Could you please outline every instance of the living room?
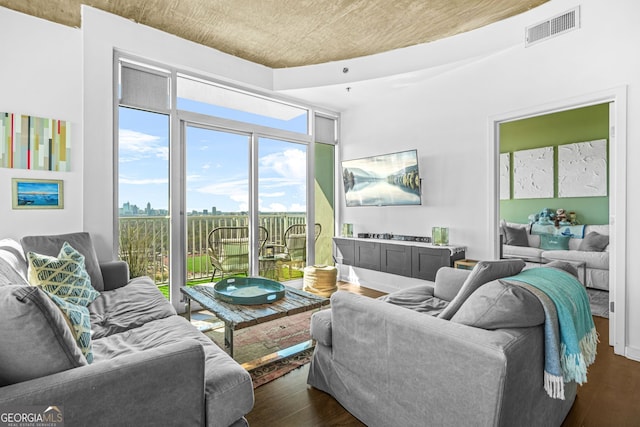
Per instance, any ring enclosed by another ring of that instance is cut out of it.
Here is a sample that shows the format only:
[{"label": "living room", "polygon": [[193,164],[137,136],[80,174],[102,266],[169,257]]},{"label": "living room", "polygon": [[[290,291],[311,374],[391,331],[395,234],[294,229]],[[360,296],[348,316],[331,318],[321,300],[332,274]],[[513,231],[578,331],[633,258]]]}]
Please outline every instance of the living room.
[{"label": "living room", "polygon": [[[23,235],[65,233],[80,229],[92,233],[100,259],[111,259],[115,253],[114,234],[113,111],[113,50],[131,53],[155,62],[175,65],[249,88],[269,91],[341,112],[339,158],[350,159],[414,148],[418,149],[423,180],[423,205],[415,207],[339,208],[336,223],[354,223],[354,232],[429,235],[432,226],[449,226],[451,241],[467,247],[467,258],[495,259],[498,255],[497,123],[595,103],[614,102],[616,112],[611,122],[615,129],[615,142],[611,146],[610,210],[613,246],[611,291],[616,310],[611,319],[611,340],[617,354],[640,361],[640,290],[634,285],[640,278],[632,262],[640,251],[639,242],[627,237],[638,234],[631,219],[640,213],[640,196],[626,187],[637,181],[640,171],[630,166],[640,157],[636,143],[640,124],[626,118],[636,117],[639,103],[640,65],[634,51],[640,32],[634,22],[639,7],[632,1],[601,2],[594,0],[580,1],[581,28],[525,49],[523,41],[524,28],[577,6],[573,1],[553,0],[525,13],[493,25],[431,43],[377,55],[309,66],[274,69],[246,61],[90,7],[83,7],[82,28],[72,28],[0,8],[0,35],[13,46],[1,73],[2,111],[65,119],[72,123],[73,159],[75,165],[70,172],[55,174],[65,182],[65,210],[14,211],[8,201],[1,206],[0,236],[19,239]],[[379,288],[396,279],[382,273],[357,271],[361,284]],[[11,178],[23,175],[12,169],[0,169],[3,193],[9,199]],[[28,175],[34,178],[51,178],[50,172],[34,171]],[[401,279],[403,288],[418,281]]]}]

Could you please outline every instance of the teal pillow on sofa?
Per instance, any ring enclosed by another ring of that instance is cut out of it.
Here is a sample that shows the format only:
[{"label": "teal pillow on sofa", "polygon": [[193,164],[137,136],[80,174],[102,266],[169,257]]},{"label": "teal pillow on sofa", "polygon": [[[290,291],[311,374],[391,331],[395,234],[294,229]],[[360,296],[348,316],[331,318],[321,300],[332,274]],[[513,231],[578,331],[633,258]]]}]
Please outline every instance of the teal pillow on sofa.
[{"label": "teal pillow on sofa", "polygon": [[569,241],[570,237],[566,236],[547,234],[540,234],[540,249],[547,250],[569,250]]}]

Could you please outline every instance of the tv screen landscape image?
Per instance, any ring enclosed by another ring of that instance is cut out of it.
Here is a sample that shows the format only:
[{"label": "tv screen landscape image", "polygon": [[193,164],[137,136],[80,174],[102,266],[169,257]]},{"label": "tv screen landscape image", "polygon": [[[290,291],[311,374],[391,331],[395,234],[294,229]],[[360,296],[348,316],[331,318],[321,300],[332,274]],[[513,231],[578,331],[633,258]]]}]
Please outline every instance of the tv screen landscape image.
[{"label": "tv screen landscape image", "polygon": [[418,164],[417,150],[409,150],[407,151],[399,152],[351,160],[342,161],[342,173],[346,202],[346,206],[378,206],[401,205],[421,205],[421,183]]}]

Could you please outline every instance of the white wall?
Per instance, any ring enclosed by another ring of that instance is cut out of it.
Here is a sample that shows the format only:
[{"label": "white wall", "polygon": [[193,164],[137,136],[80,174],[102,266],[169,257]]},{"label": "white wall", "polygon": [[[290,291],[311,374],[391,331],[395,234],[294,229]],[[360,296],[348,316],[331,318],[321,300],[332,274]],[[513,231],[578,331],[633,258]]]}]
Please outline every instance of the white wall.
[{"label": "white wall", "polygon": [[[450,67],[442,72],[434,70],[361,82],[350,81],[338,86],[318,68],[310,67],[285,71],[291,82],[296,71],[306,74],[304,84],[311,85],[309,76],[315,76],[317,88],[297,88],[280,82],[278,70],[275,77],[276,87],[286,89],[287,93],[317,102],[333,102],[332,107],[342,106],[341,153],[344,160],[409,148],[418,148],[424,187],[425,202],[422,207],[366,208],[345,208],[340,188],[341,222],[353,223],[355,231],[386,232],[428,235],[431,226],[449,226],[451,241],[469,246],[468,257],[479,259],[494,258],[490,213],[492,177],[492,142],[489,135],[489,118],[575,98],[621,86],[627,86],[628,109],[627,144],[627,232],[626,261],[628,354],[640,360],[640,270],[634,267],[640,251],[638,223],[630,219],[640,217],[640,193],[633,188],[633,183],[640,182],[640,169],[631,166],[640,161],[640,122],[634,119],[640,112],[640,55],[636,54],[640,31],[634,19],[640,14],[640,3],[630,0],[601,1],[595,0],[572,1],[556,0],[496,26],[495,30],[505,38],[520,41],[507,49],[499,48],[490,56]],[[581,5],[582,24],[580,29],[527,48],[523,46],[524,27],[572,8]],[[472,32],[434,45],[439,50],[443,42],[451,49],[466,49],[465,41],[470,37],[481,37],[480,33]],[[362,60],[353,63],[353,67],[378,68],[379,76],[385,76],[384,55],[377,55],[369,65]],[[429,45],[422,45],[421,55],[429,56]],[[369,280],[382,282],[389,279],[381,276]]]},{"label": "white wall", "polygon": [[[0,168],[0,238],[8,237],[17,239],[30,234],[54,234],[82,230],[82,177],[83,165],[81,80],[82,76],[81,45],[81,35],[79,30],[54,24],[0,7],[0,38],[3,42],[3,53],[0,65],[0,111],[69,121],[71,126],[71,172],[36,171],[23,169]],[[64,190],[64,209],[30,210],[12,210],[12,178],[26,178],[63,180]]]}]

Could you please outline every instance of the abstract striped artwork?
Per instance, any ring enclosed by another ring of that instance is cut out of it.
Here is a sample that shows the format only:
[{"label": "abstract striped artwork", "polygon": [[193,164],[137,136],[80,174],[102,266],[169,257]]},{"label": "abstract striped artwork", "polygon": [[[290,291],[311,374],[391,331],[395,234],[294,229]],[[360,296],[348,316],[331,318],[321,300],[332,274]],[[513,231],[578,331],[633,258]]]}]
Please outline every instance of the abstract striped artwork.
[{"label": "abstract striped artwork", "polygon": [[60,171],[70,171],[70,123],[66,121],[29,116],[11,113],[0,113],[0,167],[22,169]]}]

